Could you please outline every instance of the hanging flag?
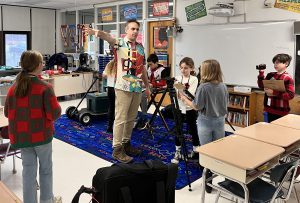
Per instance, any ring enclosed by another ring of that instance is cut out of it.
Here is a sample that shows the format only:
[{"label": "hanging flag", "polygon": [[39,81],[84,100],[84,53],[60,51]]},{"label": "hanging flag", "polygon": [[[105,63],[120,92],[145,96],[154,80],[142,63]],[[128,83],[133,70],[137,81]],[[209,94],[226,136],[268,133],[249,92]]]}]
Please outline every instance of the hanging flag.
[{"label": "hanging flag", "polygon": [[113,15],[112,8],[103,8],[105,9],[101,9],[101,18],[103,22],[108,22],[113,20]]},{"label": "hanging flag", "polygon": [[135,5],[125,5],[127,6],[123,6],[123,13],[125,20],[136,19],[137,19],[137,6]]},{"label": "hanging flag", "polygon": [[153,16],[164,16],[169,15],[169,2],[153,2]]},{"label": "hanging flag", "polygon": [[298,13],[300,13],[300,0],[276,0],[274,7],[277,8],[286,10]]},{"label": "hanging flag", "polygon": [[202,0],[198,2],[193,4],[186,7],[185,8],[186,15],[187,19],[188,22],[202,17],[207,15],[207,13],[204,0]]}]

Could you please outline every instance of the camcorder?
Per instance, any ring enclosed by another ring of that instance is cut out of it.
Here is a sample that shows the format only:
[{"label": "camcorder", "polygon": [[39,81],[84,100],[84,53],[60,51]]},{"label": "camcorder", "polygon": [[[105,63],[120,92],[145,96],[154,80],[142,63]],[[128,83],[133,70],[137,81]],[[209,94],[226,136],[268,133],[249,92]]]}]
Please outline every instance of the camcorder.
[{"label": "camcorder", "polygon": [[266,64],[258,64],[260,65],[256,65],[256,69],[259,70],[265,70],[266,68]]}]

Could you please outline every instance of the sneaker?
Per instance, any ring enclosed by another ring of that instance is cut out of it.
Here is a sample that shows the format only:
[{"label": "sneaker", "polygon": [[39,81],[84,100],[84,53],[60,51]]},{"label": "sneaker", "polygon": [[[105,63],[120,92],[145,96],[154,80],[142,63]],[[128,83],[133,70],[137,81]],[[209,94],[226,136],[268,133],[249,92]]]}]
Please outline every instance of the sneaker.
[{"label": "sneaker", "polygon": [[55,196],[53,202],[54,203],[62,203],[62,197],[60,196]]},{"label": "sneaker", "polygon": [[176,150],[175,153],[174,157],[171,161],[171,163],[178,164],[179,162],[183,157],[180,151],[181,150]]},{"label": "sneaker", "polygon": [[192,150],[188,156],[189,159],[193,161],[199,161],[199,153]]},{"label": "sneaker", "polygon": [[139,119],[137,123],[136,128],[140,130],[144,130],[147,126],[148,123],[146,119]]}]

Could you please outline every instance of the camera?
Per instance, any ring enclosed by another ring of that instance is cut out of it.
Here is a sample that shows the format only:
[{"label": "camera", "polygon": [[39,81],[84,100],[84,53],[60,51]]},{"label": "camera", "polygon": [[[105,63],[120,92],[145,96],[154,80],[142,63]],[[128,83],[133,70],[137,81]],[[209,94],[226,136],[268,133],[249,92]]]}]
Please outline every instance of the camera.
[{"label": "camera", "polygon": [[260,65],[256,65],[256,69],[259,70],[265,70],[266,68],[266,64],[258,64]]}]

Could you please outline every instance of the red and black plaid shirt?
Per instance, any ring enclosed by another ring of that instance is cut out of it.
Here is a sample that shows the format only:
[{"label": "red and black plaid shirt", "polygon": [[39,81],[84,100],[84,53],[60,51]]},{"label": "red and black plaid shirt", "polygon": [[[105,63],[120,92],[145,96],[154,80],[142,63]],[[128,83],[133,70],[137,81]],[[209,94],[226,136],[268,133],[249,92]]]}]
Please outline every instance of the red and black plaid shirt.
[{"label": "red and black plaid shirt", "polygon": [[31,85],[30,90],[28,95],[24,97],[16,97],[14,92],[15,90],[15,84],[9,89],[6,100],[5,104],[5,108],[4,112],[9,122],[9,136],[12,146],[18,148],[28,147],[32,147],[48,143],[53,139],[54,129],[54,120],[60,117],[61,113],[61,108],[54,93],[52,86],[48,83],[42,81],[36,77],[31,77]]},{"label": "red and black plaid shirt", "polygon": [[264,101],[264,110],[267,112],[272,113],[270,114],[284,115],[288,114],[290,110],[289,104],[289,100],[293,99],[295,94],[294,83],[294,82],[291,76],[286,72],[279,74],[276,72],[272,72],[268,73],[266,77],[264,77],[264,72],[260,70],[258,77],[257,83],[260,88],[264,88],[263,82],[261,81],[266,80],[274,79],[277,80],[283,80],[285,85],[286,92],[281,92],[274,90],[273,91],[273,96],[270,97],[265,94]]}]

